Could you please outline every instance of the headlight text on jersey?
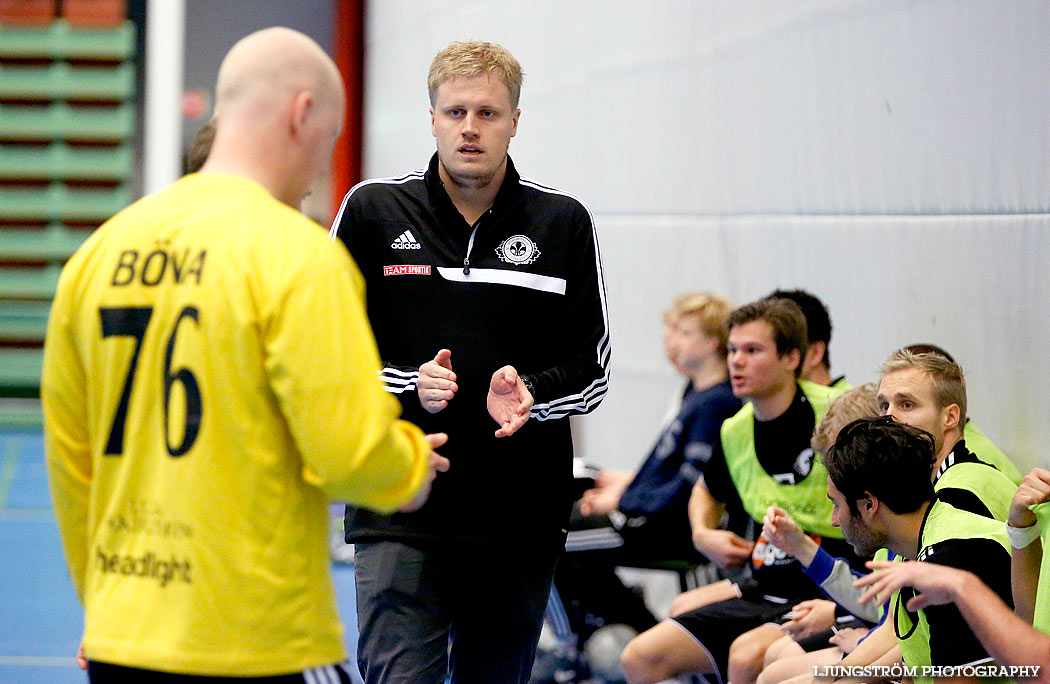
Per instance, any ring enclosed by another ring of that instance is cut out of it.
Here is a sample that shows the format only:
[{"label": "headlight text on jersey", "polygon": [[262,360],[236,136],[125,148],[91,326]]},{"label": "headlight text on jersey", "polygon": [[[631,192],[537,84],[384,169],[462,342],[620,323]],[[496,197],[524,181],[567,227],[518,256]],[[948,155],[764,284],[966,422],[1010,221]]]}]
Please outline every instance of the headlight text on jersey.
[{"label": "headlight text on jersey", "polygon": [[128,577],[135,577],[156,580],[162,588],[174,580],[188,584],[192,584],[190,560],[180,559],[173,555],[169,560],[163,560],[153,551],[148,551],[139,556],[111,554],[96,547],[96,560],[100,571],[104,574],[117,574]]}]

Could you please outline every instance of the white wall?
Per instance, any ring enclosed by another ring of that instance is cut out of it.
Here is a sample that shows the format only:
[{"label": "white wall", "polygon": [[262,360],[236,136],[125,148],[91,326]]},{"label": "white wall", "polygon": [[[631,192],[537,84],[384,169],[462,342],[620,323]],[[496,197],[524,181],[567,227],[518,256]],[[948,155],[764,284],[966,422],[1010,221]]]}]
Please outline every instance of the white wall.
[{"label": "white wall", "polygon": [[584,456],[606,465],[632,467],[645,455],[670,392],[677,386],[660,347],[660,312],[677,292],[701,289],[723,292],[741,304],[780,286],[807,288],[825,299],[834,319],[833,369],[857,383],[872,379],[882,359],[902,344],[934,341],[953,353],[968,373],[972,417],[1025,470],[1033,464],[1050,466],[1050,408],[1047,299],[1050,287],[1050,105],[1050,4],[1042,0],[843,1],[579,0],[417,2],[385,0],[368,3],[365,160],[367,176],[391,175],[423,166],[432,151],[424,76],[433,54],[452,40],[475,38],[500,42],[514,52],[527,72],[519,131],[510,149],[521,172],[584,197],[594,211],[600,235],[613,329],[613,381],[604,405],[579,424]]}]

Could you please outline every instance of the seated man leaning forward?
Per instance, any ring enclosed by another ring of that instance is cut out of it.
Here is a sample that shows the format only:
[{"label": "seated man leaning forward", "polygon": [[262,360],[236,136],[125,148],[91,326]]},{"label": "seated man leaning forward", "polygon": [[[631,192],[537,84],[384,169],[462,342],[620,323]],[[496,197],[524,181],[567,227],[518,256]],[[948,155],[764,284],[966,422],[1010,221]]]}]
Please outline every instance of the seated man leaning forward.
[{"label": "seated man leaning forward", "polygon": [[713,673],[724,681],[729,644],[738,635],[761,624],[784,616],[796,602],[820,595],[817,587],[803,574],[797,560],[762,540],[757,545],[718,525],[726,509],[742,509],[758,526],[771,504],[788,510],[806,533],[817,536],[833,556],[851,555],[840,531],[831,525],[831,506],[825,495],[827,473],[809,445],[813,429],[831,399],[840,391],[796,379],[807,345],[805,318],[796,303],[782,299],[764,299],[737,309],[729,318],[729,372],[734,395],[751,402],[724,424],[704,476],[694,488],[689,510],[696,548],[721,567],[753,566],[753,577],[736,583],[725,582],[705,587],[708,603],[659,624],[630,641],[621,658],[627,680],[633,684],[656,682],[686,673]]},{"label": "seated man leaning forward", "polygon": [[[914,562],[897,563],[875,562],[868,564],[878,571],[855,582],[867,590],[861,601],[888,602],[903,587],[911,587],[916,595],[905,605],[913,611],[930,606],[953,604],[957,608],[988,653],[1003,665],[1026,668],[1030,684],[1050,684],[1050,606],[1045,601],[1046,590],[1050,589],[1050,568],[1044,565],[1040,574],[1038,565],[1044,547],[1050,540],[1050,471],[1036,467],[1023,480],[1015,496],[1006,530],[1013,548],[1012,559],[1015,611],[991,588],[972,572],[945,566],[932,567]],[[1037,576],[1043,590],[1038,601],[1031,595]],[[1036,601],[1035,625],[1031,625],[1032,601]],[[1027,576],[1018,586],[1018,575]]]},{"label": "seated man leaning forward", "polygon": [[[957,508],[939,500],[927,475],[935,460],[934,440],[928,432],[882,417],[856,420],[842,430],[824,458],[829,475],[828,495],[834,504],[834,524],[839,525],[857,553],[864,555],[884,547],[906,559],[955,567],[973,572],[1005,602],[1011,603],[1010,546],[1003,523]],[[915,668],[926,666],[968,666],[988,663],[992,660],[955,606],[907,607],[912,594],[900,591],[891,601],[887,621],[891,620],[905,665]],[[928,673],[912,677],[917,684],[932,681]]]}]

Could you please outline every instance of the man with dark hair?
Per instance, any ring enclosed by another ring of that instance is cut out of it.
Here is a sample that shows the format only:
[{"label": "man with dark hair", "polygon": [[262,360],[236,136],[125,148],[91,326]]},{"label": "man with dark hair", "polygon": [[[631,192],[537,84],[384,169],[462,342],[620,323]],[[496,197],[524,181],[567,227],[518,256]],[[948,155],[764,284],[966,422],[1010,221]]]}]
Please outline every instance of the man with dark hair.
[{"label": "man with dark hair", "polygon": [[[873,493],[896,513],[914,513],[924,503],[934,499],[933,486],[928,476],[934,465],[936,449],[933,435],[919,428],[902,423],[893,428],[894,418],[887,416],[875,418],[862,418],[848,424],[839,431],[835,441],[826,450],[824,462],[830,479],[843,496],[852,517],[858,514],[857,501],[864,498],[865,492]],[[855,535],[851,537],[848,526],[839,521],[847,540],[865,557],[884,545],[878,544],[869,549],[860,548]]]},{"label": "man with dark hair", "polygon": [[843,375],[834,379],[830,372],[830,345],[832,326],[828,310],[820,299],[805,290],[784,290],[778,289],[769,295],[770,298],[779,298],[788,299],[796,303],[804,314],[807,325],[807,336],[809,343],[806,353],[801,365],[801,378],[817,384],[835,387],[842,390],[850,388]]},{"label": "man with dark hair", "polygon": [[901,587],[911,587],[919,593],[905,606],[913,610],[927,606],[951,604],[957,608],[987,651],[999,662],[1006,665],[1034,667],[1039,677],[1033,684],[1047,684],[1050,680],[1050,567],[1042,551],[1050,541],[1050,471],[1036,467],[1023,480],[1014,499],[1006,529],[1012,547],[1013,609],[973,573],[949,567],[932,568],[913,562],[899,563],[873,562],[870,567],[878,571],[855,583],[868,588],[861,601],[887,602]]},{"label": "man with dark hair", "polygon": [[184,155],[183,164],[183,174],[198,173],[209,156],[215,135],[215,120],[208,120],[198,131]]},{"label": "man with dark hair", "polygon": [[[952,566],[974,572],[1006,602],[1011,602],[1009,541],[1002,523],[959,509],[938,500],[928,474],[936,460],[934,437],[921,429],[897,422],[889,416],[856,420],[842,429],[823,459],[828,473],[827,493],[833,504],[832,523],[840,528],[858,555],[868,555],[883,547],[907,559]],[[906,605],[910,597],[898,595],[892,599],[888,620],[892,619],[904,663],[910,667],[975,665],[992,661],[955,606],[931,606],[912,613]],[[929,676],[915,676],[915,682],[930,682]]]},{"label": "man with dark hair", "polygon": [[816,587],[803,573],[799,561],[761,539],[757,544],[718,526],[725,510],[743,511],[758,526],[770,505],[787,509],[806,533],[819,536],[832,555],[850,555],[840,531],[831,525],[831,507],[825,495],[826,472],[809,445],[815,425],[838,390],[799,379],[800,367],[807,350],[806,323],[800,308],[789,299],[763,299],[735,310],[729,319],[728,362],[732,391],[738,397],[751,402],[724,423],[703,477],[695,484],[689,506],[695,547],[722,568],[752,566],[752,577],[734,583],[726,581],[700,588],[672,608],[672,619],[658,624],[629,643],[621,658],[628,681],[633,684],[657,682],[686,673],[713,673],[724,680],[729,647],[735,637],[763,623],[783,616],[799,601],[820,595]]}]

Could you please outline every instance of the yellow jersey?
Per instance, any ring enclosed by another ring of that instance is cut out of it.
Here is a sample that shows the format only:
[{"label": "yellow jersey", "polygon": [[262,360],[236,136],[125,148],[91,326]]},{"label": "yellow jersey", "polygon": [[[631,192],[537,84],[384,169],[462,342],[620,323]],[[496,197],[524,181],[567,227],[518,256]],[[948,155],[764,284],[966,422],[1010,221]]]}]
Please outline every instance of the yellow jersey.
[{"label": "yellow jersey", "polygon": [[247,178],[197,173],[133,204],[100,227],[68,262],[60,278],[47,333],[41,390],[44,410],[46,459],[53,501],[72,580],[85,608],[84,646],[88,659],[141,668],[197,675],[260,676],[297,672],[346,659],[330,573],[327,542],[329,497],[388,513],[411,498],[427,478],[429,449],[421,430],[399,419],[400,405],[378,383],[379,358],[364,308],[363,278],[341,244],[329,240],[324,230]]}]

